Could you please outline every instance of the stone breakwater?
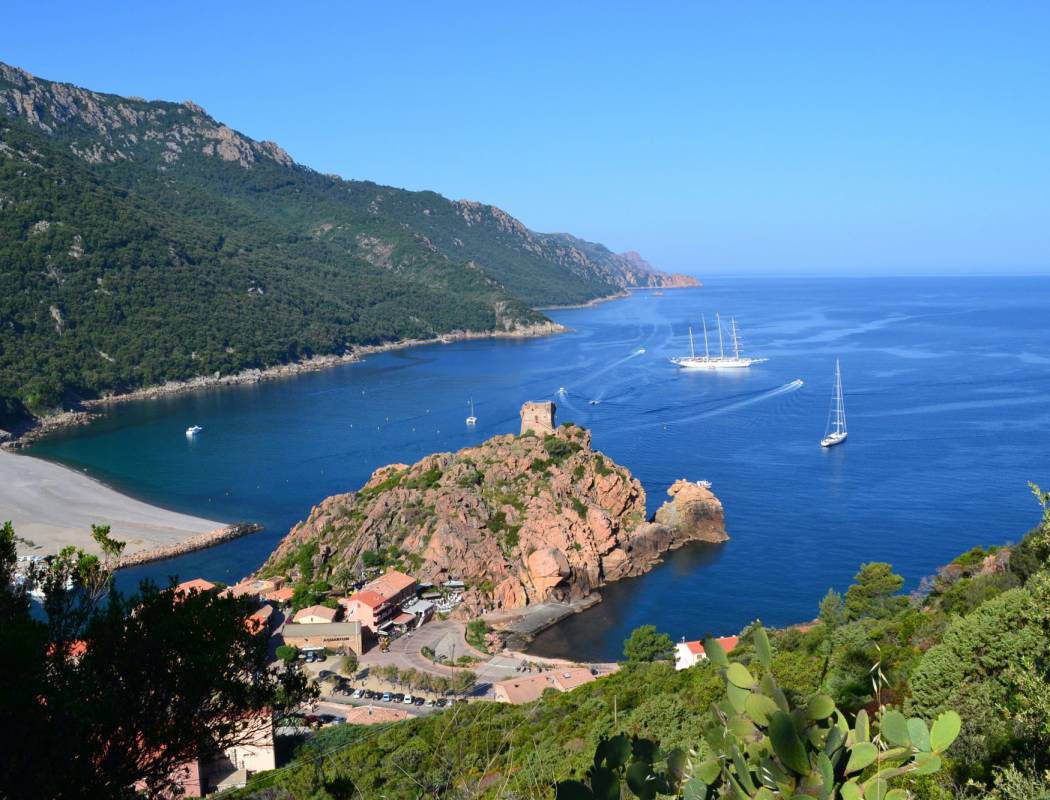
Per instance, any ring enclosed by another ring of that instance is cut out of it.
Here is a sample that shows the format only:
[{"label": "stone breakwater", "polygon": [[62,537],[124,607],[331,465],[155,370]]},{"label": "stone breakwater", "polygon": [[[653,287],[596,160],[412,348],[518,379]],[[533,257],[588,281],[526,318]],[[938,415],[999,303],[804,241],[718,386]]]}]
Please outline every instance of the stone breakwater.
[{"label": "stone breakwater", "polygon": [[342,355],[320,355],[298,361],[265,368],[254,368],[228,375],[204,375],[181,381],[171,381],[158,385],[84,401],[80,404],[83,410],[65,411],[34,420],[22,428],[11,432],[0,431],[0,448],[17,449],[62,430],[86,424],[101,416],[94,410],[131,401],[157,399],[207,388],[258,383],[360,362],[364,356],[421,345],[444,344],[468,340],[498,338],[512,339],[533,338],[564,333],[570,329],[549,321],[487,332],[457,331],[428,339],[406,339],[378,345],[356,347]]},{"label": "stone breakwater", "polygon": [[211,531],[194,536],[180,542],[122,556],[117,565],[118,569],[137,566],[147,563],[168,559],[191,552],[204,549],[262,530],[262,526],[253,523],[224,526]]}]

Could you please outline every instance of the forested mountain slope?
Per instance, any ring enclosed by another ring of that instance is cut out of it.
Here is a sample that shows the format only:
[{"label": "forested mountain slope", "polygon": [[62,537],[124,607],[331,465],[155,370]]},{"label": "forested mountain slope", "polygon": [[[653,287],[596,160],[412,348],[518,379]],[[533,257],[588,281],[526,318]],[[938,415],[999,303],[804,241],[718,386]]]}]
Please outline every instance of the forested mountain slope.
[{"label": "forested mountain slope", "polygon": [[456,331],[513,330],[545,320],[529,306],[583,302],[619,292],[624,286],[682,282],[681,278],[648,271],[642,281],[613,254],[553,243],[494,207],[327,176],[296,163],[276,143],[255,141],[219,123],[192,103],[153,102],[98,93],[33,77],[16,67],[0,67],[0,423],[27,413],[41,414],[72,399],[174,379],[261,366],[403,338],[428,338]]}]

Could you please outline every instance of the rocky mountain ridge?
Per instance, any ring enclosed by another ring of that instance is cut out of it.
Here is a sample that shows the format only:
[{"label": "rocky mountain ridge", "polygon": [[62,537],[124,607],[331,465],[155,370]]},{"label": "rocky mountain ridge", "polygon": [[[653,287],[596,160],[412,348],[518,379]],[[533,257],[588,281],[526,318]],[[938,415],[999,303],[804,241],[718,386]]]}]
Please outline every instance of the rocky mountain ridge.
[{"label": "rocky mountain ridge", "polygon": [[532,231],[495,206],[323,175],[296,162],[276,144],[256,141],[215,120],[197,105],[127,98],[36,78],[22,70],[0,63],[0,410],[0,428],[11,428],[93,398],[208,377],[212,379],[409,340],[544,330],[550,321],[534,307],[575,304],[619,294],[625,285],[673,282],[673,276],[627,274],[609,250],[577,239],[569,244]]},{"label": "rocky mountain ridge", "polygon": [[468,618],[492,610],[516,609],[544,601],[577,601],[609,582],[644,573],[656,565],[664,552],[690,541],[726,541],[722,505],[707,486],[680,480],[670,489],[671,499],[647,522],[645,490],[630,472],[591,448],[591,432],[568,423],[549,432],[496,436],[476,447],[428,456],[414,465],[394,464],[378,469],[359,491],[329,497],[313,509],[308,519],[293,528],[264,565],[261,574],[289,574],[292,579],[302,579],[305,564],[312,580],[322,579],[336,584],[370,566],[399,567],[425,582],[464,581],[468,587],[457,613]]},{"label": "rocky mountain ridge", "polygon": [[[63,139],[72,153],[90,164],[136,163],[150,166],[160,172],[177,173],[181,167],[200,169],[199,159],[214,159],[246,170],[264,164],[307,177],[315,189],[355,195],[352,206],[373,216],[389,217],[398,224],[421,234],[426,244],[453,260],[475,262],[507,286],[513,295],[533,304],[528,285],[519,285],[503,258],[488,257],[488,247],[472,241],[479,236],[463,235],[463,228],[478,228],[501,240],[500,244],[526,260],[533,270],[538,263],[573,275],[576,290],[590,291],[587,300],[612,293],[617,287],[698,285],[692,277],[661,272],[643,260],[623,258],[601,246],[564,234],[537,234],[498,207],[469,200],[450,201],[432,192],[413,192],[320,174],[298,163],[274,141],[256,141],[212,118],[203,108],[192,102],[151,101],[95,92],[74,85],[40,79],[19,68],[0,63],[0,113],[21,119],[45,134]],[[392,203],[390,194],[417,195],[432,205],[448,206],[461,224],[447,245],[444,236],[431,236],[434,222],[439,218],[448,224],[448,216],[433,208],[414,208],[410,198],[399,197]],[[312,229],[323,234],[339,226],[336,220],[321,221]],[[553,301],[539,293],[537,302]]]}]

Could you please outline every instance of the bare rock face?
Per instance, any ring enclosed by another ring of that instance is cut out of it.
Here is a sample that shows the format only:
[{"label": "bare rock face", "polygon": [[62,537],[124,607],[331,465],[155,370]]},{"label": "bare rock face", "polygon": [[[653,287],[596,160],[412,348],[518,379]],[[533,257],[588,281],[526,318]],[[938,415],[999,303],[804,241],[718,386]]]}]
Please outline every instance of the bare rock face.
[{"label": "bare rock face", "polygon": [[706,485],[679,479],[667,490],[672,499],[664,504],[655,514],[655,522],[665,526],[684,539],[717,543],[728,540],[724,525],[724,513],[722,504]]},{"label": "bare rock face", "polygon": [[431,455],[412,465],[394,464],[378,469],[359,491],[330,497],[314,508],[309,518],[292,529],[260,571],[264,574],[288,574],[295,580],[305,561],[312,565],[314,579],[329,579],[348,569],[354,575],[378,558],[427,582],[463,580],[467,587],[457,614],[469,617],[491,610],[520,608],[538,602],[580,600],[608,582],[644,573],[659,561],[663,552],[691,540],[724,541],[721,505],[710,491],[682,481],[672,487],[673,500],[663,506],[655,522],[646,522],[645,491],[629,472],[592,449],[589,431],[567,423],[548,434],[499,435],[474,448]]}]

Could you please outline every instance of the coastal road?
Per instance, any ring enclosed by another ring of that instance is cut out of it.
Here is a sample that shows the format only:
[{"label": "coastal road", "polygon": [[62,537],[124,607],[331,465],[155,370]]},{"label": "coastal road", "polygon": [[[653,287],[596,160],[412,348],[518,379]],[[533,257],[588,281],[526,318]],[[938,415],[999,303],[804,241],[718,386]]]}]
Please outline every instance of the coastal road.
[{"label": "coastal road", "polygon": [[[469,645],[464,638],[465,625],[454,620],[428,622],[421,628],[392,642],[389,650],[385,653],[375,647],[360,658],[360,666],[373,668],[393,664],[401,670],[413,669],[447,677],[451,677],[455,671],[470,670],[476,674],[478,687],[522,674],[517,669],[527,662],[555,668],[571,663],[560,659],[546,659],[518,653],[484,654]],[[454,668],[441,663],[435,663],[421,654],[422,647],[427,647],[439,654],[444,654],[451,660],[467,654],[480,660],[475,664]]]},{"label": "coastal road", "polygon": [[18,536],[31,541],[34,546],[18,545],[19,555],[52,555],[69,544],[97,554],[98,547],[91,537],[91,525],[109,525],[114,538],[127,542],[126,554],[172,545],[197,535],[221,528],[225,523],[182,514],[155,507],[123,495],[79,472],[41,459],[0,450],[0,521],[11,520]]}]

